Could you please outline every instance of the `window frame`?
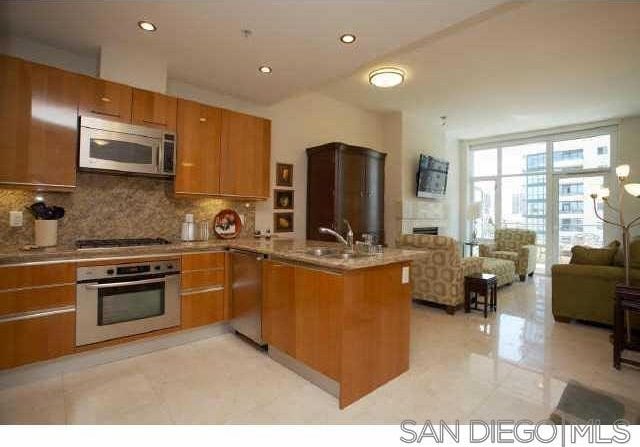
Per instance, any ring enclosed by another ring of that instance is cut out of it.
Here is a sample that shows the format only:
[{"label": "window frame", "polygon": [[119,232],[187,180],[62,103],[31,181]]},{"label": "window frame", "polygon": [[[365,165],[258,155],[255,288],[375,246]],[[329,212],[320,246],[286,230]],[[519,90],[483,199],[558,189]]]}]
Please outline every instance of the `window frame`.
[{"label": "window frame", "polygon": [[[545,219],[544,233],[544,245],[538,244],[546,249],[545,256],[545,273],[548,273],[556,255],[554,233],[559,233],[559,222],[557,230],[553,221],[557,216],[560,197],[555,185],[557,177],[574,174],[581,174],[587,176],[593,174],[605,174],[605,180],[609,174],[614,171],[617,162],[619,125],[616,123],[600,125],[601,126],[587,127],[577,130],[540,132],[534,135],[520,137],[516,135],[483,139],[477,142],[471,141],[466,141],[466,171],[467,185],[465,209],[473,199],[472,185],[476,181],[491,180],[495,182],[495,199],[493,220],[497,229],[502,227],[502,179],[511,177],[543,175],[546,181],[545,214],[540,217]],[[595,137],[608,134],[610,136],[608,152],[609,162],[609,167],[591,168],[566,168],[559,170],[554,170],[553,147],[554,143],[569,140]],[[504,148],[534,143],[546,143],[544,170],[536,171],[531,173],[503,174],[502,158]],[[474,169],[472,151],[497,149],[497,167],[495,176],[473,176]],[[471,225],[467,220],[465,227],[465,235],[471,234]]]}]

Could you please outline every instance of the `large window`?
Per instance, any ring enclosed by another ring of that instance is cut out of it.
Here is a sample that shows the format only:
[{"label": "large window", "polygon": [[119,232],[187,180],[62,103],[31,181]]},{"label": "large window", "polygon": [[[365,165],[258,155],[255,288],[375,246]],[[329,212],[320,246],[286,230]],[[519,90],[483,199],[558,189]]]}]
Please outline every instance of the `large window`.
[{"label": "large window", "polygon": [[[477,221],[478,233],[481,238],[492,239],[495,228],[521,228],[536,231],[536,242],[539,248],[538,270],[546,270],[562,256],[566,256],[567,245],[577,240],[602,241],[602,227],[594,224],[588,195],[596,182],[604,181],[611,165],[612,143],[617,128],[613,126],[568,134],[551,135],[519,141],[500,141],[479,145],[471,145],[469,161],[470,189],[469,202],[482,202],[482,217]],[[591,176],[579,176],[585,173],[594,174]],[[585,232],[595,233],[586,237]]]}]

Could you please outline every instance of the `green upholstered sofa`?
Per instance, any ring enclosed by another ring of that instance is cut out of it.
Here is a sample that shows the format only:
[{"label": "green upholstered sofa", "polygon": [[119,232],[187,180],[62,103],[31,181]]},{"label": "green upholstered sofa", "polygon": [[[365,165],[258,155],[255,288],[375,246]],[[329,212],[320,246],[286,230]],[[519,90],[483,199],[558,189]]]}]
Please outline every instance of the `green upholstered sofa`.
[{"label": "green upholstered sofa", "polygon": [[[613,325],[613,312],[615,289],[616,284],[624,282],[624,267],[620,265],[592,265],[570,264],[552,265],[552,313],[556,321],[580,320],[608,325]],[[630,277],[632,282],[640,286],[640,268],[633,267],[640,267],[640,240],[634,240],[631,247]],[[633,316],[633,327],[640,327],[640,318]]]}]

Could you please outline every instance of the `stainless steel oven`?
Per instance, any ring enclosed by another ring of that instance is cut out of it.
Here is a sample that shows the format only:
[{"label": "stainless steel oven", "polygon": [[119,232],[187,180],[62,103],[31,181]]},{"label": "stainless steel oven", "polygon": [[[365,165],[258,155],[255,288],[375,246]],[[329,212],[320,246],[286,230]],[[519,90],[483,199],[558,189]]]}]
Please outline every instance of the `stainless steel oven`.
[{"label": "stainless steel oven", "polygon": [[151,262],[97,266],[81,267],[77,269],[76,322],[76,345],[79,346],[116,338],[172,327],[180,325],[180,259],[169,259]]},{"label": "stainless steel oven", "polygon": [[160,129],[123,123],[90,117],[80,117],[80,128],[79,167],[83,170],[112,171],[122,173],[158,176],[175,176],[176,154],[176,134]]}]

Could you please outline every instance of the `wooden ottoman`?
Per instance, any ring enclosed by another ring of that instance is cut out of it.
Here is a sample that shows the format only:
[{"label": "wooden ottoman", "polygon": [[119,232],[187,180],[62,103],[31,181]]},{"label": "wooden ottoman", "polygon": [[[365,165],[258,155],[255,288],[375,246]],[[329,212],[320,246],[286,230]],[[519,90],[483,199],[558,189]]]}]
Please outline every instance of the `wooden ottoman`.
[{"label": "wooden ottoman", "polygon": [[513,283],[515,275],[515,264],[513,261],[501,259],[485,257],[481,257],[483,260],[483,267],[482,272],[496,275],[497,279],[497,286],[501,287],[505,285]]}]

